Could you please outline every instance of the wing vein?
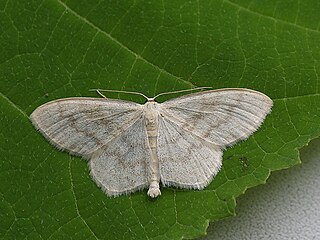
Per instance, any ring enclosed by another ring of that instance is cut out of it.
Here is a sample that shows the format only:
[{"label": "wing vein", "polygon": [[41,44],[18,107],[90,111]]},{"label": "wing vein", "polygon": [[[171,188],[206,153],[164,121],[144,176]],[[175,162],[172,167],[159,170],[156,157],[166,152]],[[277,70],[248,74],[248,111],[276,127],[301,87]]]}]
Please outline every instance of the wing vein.
[{"label": "wing vein", "polygon": [[199,138],[208,144],[212,145],[216,145],[213,142],[209,141],[206,139],[200,136],[200,133],[199,133],[195,130],[192,131],[186,128],[186,127],[181,126],[176,122],[181,122],[183,126],[184,125],[185,125],[191,128],[193,127],[189,125],[189,124],[177,117],[175,117],[163,111],[162,113],[165,118],[171,122],[175,124],[175,125],[180,127],[186,131]]},{"label": "wing vein", "polygon": [[114,135],[109,141],[105,143],[101,146],[89,153],[89,155],[93,155],[96,151],[97,152],[108,144],[115,140],[115,139],[123,134],[139,120],[142,115],[138,114],[137,114],[136,118],[137,119],[133,118],[129,120],[133,122],[126,127],[127,128],[122,128],[120,132],[118,129],[118,134]]}]

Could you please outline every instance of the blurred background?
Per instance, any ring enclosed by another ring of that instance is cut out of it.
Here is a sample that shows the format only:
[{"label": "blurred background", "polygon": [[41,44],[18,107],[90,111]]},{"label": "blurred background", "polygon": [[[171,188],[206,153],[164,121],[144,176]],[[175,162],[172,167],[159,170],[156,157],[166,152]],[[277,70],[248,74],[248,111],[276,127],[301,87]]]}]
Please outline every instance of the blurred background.
[{"label": "blurred background", "polygon": [[208,229],[208,236],[199,239],[204,240],[242,240],[246,239],[261,240],[268,239],[279,240],[303,240],[320,239],[320,139],[316,139],[300,151],[301,164],[289,169],[272,173],[266,184],[250,189],[242,196],[238,198],[236,211],[237,216],[220,221],[211,223]]}]

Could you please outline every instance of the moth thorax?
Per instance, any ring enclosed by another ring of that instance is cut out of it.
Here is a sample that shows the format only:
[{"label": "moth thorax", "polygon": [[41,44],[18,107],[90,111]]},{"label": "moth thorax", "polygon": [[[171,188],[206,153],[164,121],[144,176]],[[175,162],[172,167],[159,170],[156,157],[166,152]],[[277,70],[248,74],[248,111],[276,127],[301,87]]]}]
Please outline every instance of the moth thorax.
[{"label": "moth thorax", "polygon": [[156,105],[154,105],[158,103],[152,102],[147,102],[145,105],[145,115],[147,130],[153,130],[155,129],[157,125],[158,111],[156,109]]}]

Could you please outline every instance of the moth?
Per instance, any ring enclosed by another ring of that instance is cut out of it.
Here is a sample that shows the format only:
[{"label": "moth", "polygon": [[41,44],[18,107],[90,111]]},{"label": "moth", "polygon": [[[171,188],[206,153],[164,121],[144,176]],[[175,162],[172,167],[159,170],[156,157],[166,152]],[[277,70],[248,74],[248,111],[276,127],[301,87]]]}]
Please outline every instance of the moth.
[{"label": "moth", "polygon": [[262,93],[252,90],[240,88],[210,90],[184,95],[161,103],[155,102],[156,98],[167,93],[163,93],[151,98],[139,93],[146,98],[146,103],[142,105],[134,102],[107,98],[100,92],[105,90],[96,90],[104,98],[75,97],[55,100],[40,106],[30,116],[32,123],[52,145],[73,155],[81,156],[88,161],[91,176],[98,186],[109,196],[117,196],[143,189],[148,187],[148,195],[153,198],[161,195],[159,184],[189,189],[202,189],[207,186],[218,172],[222,164],[222,155],[225,148],[234,144],[238,141],[248,138],[262,123],[267,115],[271,110],[273,103],[271,99]]}]

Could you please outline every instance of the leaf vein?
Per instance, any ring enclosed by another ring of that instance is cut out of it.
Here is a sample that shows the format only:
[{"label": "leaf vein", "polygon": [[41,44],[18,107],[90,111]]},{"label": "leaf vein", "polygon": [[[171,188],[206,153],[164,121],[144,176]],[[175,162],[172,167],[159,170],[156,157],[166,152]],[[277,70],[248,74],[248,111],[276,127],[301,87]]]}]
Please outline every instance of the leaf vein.
[{"label": "leaf vein", "polygon": [[79,217],[83,222],[92,234],[96,239],[99,239],[89,226],[85,220],[80,213],[78,205],[76,196],[74,190],[73,179],[71,171],[71,164],[72,158],[70,155],[69,160],[69,169],[68,167],[70,177],[71,189],[71,191],[74,197],[75,206],[76,208],[76,212]]},{"label": "leaf vein", "polygon": [[195,85],[188,81],[171,73],[146,59],[142,56],[132,50],[123,44],[115,38],[108,33],[92,23],[87,18],[83,17],[76,12],[67,5],[60,0],[58,0],[58,4],[59,3],[63,6],[71,13],[78,18],[83,21],[87,24],[93,28],[97,31],[100,32],[106,36],[118,45],[120,46],[126,50],[130,53],[134,55],[137,59],[140,59],[146,63],[150,65],[159,71],[164,73],[182,82],[191,86],[191,87],[195,87]]},{"label": "leaf vein", "polygon": [[258,16],[261,17],[273,20],[273,21],[285,24],[296,27],[303,30],[307,30],[313,32],[320,33],[320,31],[307,27],[301,26],[303,25],[297,25],[299,24],[289,22],[281,19],[278,19],[274,17],[266,15],[264,15],[258,12],[256,12],[231,1],[232,0],[223,0],[223,2],[227,3],[233,6],[242,10]]}]

